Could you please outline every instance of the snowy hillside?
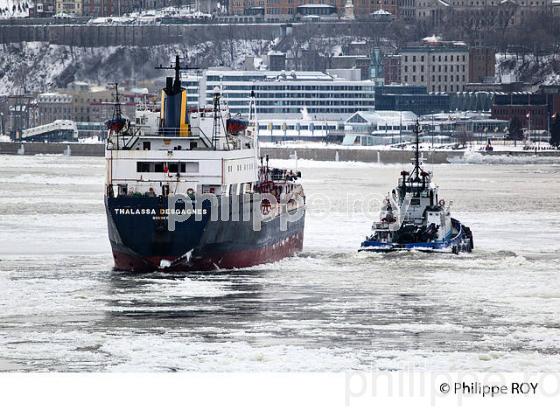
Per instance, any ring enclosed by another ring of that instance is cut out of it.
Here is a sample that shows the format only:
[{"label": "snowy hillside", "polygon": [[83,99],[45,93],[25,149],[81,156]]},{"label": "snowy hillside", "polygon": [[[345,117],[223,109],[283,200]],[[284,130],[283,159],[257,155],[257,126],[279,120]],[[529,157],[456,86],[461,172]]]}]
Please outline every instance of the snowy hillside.
[{"label": "snowy hillside", "polygon": [[161,77],[161,73],[156,71],[154,67],[161,64],[168,64],[178,53],[190,66],[202,68],[222,66],[226,67],[241,68],[247,57],[255,57],[255,68],[260,67],[263,58],[273,49],[301,56],[301,50],[308,49],[316,51],[321,55],[339,55],[343,46],[353,41],[352,37],[329,38],[318,35],[300,41],[258,40],[233,40],[226,38],[220,41],[208,41],[190,46],[174,44],[149,47],[96,47],[90,48],[55,45],[41,42],[17,43],[0,45],[0,95],[22,92],[25,87],[26,92],[43,91],[58,87],[63,87],[71,81],[78,80],[99,83],[148,80]]},{"label": "snowy hillside", "polygon": [[29,15],[29,7],[34,3],[27,0],[0,0],[0,18],[26,17]]},{"label": "snowy hillside", "polygon": [[56,87],[62,87],[73,80],[81,80],[99,83],[128,80],[140,80],[158,78],[162,75],[153,68],[161,64],[169,64],[177,53],[183,58],[188,55],[188,63],[195,67],[224,66],[240,67],[246,56],[266,54],[270,43],[262,40],[242,40],[215,44],[210,42],[202,43],[192,47],[176,46],[178,45],[146,47],[110,47],[80,48],[35,42],[21,44],[0,45],[0,96],[22,91],[24,87],[26,91],[44,91]]},{"label": "snowy hillside", "polygon": [[560,84],[560,55],[549,55],[536,57],[533,55],[496,54],[496,78],[504,82],[511,82],[516,81],[527,82],[533,84]]}]

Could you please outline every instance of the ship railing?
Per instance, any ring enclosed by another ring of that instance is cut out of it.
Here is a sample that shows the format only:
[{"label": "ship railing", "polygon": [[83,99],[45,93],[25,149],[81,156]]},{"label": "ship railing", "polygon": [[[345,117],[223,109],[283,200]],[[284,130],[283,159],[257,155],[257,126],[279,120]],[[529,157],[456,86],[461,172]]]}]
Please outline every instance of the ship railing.
[{"label": "ship railing", "polygon": [[179,128],[171,127],[166,127],[164,128],[160,128],[157,133],[151,134],[144,134],[145,137],[174,138],[182,138],[194,140],[200,140],[209,148],[215,147],[211,140],[200,127],[190,127],[190,131],[188,136],[180,136],[181,131],[185,132]]}]

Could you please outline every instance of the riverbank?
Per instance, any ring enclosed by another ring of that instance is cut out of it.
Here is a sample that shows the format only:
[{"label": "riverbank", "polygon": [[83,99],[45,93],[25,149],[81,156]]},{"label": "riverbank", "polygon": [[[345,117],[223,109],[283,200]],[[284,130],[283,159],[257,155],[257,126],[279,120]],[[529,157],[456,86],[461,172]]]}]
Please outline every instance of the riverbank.
[{"label": "riverbank", "polygon": [[[261,155],[276,159],[293,159],[297,158],[318,161],[342,161],[390,164],[399,163],[409,163],[413,153],[411,149],[374,149],[367,147],[360,148],[332,145],[321,147],[305,147],[273,145],[265,144],[261,149]],[[17,155],[39,155],[100,156],[104,156],[104,144],[50,143],[28,143],[0,142],[0,154]],[[560,159],[560,150],[527,151],[517,150],[502,150],[489,152],[483,151],[439,150],[421,149],[425,163],[440,164],[461,162],[466,156],[474,154],[486,157],[500,156],[518,158],[548,157],[552,159],[556,158]]]}]

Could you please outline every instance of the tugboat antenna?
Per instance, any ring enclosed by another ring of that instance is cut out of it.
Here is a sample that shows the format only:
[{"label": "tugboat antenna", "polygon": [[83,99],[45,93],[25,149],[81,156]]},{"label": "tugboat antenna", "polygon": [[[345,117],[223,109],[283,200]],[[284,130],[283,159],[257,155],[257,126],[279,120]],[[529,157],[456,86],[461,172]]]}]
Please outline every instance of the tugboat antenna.
[{"label": "tugboat antenna", "polygon": [[415,141],[416,145],[415,150],[415,167],[414,171],[416,172],[416,180],[419,180],[420,167],[419,152],[419,140],[420,128],[418,119],[417,118],[414,130],[416,139]]}]

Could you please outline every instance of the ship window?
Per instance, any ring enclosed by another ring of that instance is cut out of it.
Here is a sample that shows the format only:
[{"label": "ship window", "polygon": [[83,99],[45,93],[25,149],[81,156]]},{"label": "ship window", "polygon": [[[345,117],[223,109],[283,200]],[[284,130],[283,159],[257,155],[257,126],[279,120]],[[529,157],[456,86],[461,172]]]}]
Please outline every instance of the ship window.
[{"label": "ship window", "polygon": [[174,162],[170,163],[160,162],[137,162],[137,172],[151,172],[160,173],[164,171],[166,163],[167,164],[168,172],[172,173],[176,173],[178,172],[183,173],[187,172],[192,173],[199,173],[199,162]]},{"label": "ship window", "polygon": [[420,198],[412,198],[411,201],[411,205],[415,206],[419,206],[420,204]]},{"label": "ship window", "polygon": [[137,162],[137,172],[150,172],[150,163],[148,162]]},{"label": "ship window", "polygon": [[144,141],[143,144],[143,150],[150,150],[151,148],[151,142],[149,141]]}]

